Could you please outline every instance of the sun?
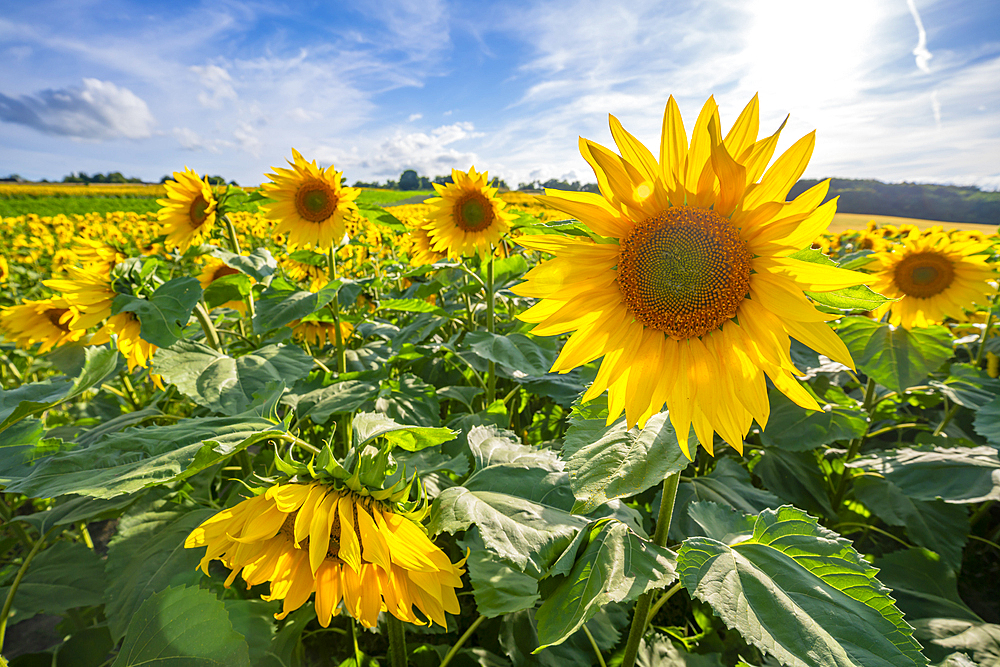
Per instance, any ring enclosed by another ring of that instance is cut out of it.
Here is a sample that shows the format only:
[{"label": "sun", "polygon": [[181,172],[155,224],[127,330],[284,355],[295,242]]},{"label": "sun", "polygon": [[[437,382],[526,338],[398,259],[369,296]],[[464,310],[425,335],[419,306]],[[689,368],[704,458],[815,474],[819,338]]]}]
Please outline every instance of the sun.
[{"label": "sun", "polygon": [[443,185],[434,183],[438,196],[425,201],[431,208],[427,215],[427,221],[422,226],[430,241],[431,250],[455,258],[472,255],[478,253],[481,257],[490,255],[492,245],[497,245],[502,237],[509,229],[509,222],[517,217],[503,211],[506,203],[497,196],[497,188],[489,186],[488,172],[478,173],[473,166],[468,173],[452,169],[452,183]]},{"label": "sun", "polygon": [[888,323],[906,328],[925,327],[944,322],[949,317],[956,320],[964,320],[963,309],[974,310],[976,304],[985,305],[989,294],[997,292],[995,286],[989,283],[997,278],[994,267],[987,263],[990,244],[974,237],[952,240],[946,233],[934,233],[926,235],[911,235],[904,238],[902,244],[871,256],[875,261],[876,273],[872,288],[884,295],[899,300],[887,304],[873,313],[881,319],[888,311]]},{"label": "sun", "polygon": [[585,223],[592,238],[562,235],[521,236],[519,244],[555,256],[529,271],[513,292],[541,300],[518,317],[535,325],[534,335],[572,333],[551,370],[561,373],[603,357],[596,379],[582,398],[586,402],[608,391],[609,425],[624,411],[628,425],[642,425],[665,405],[682,448],[690,457],[689,434],[692,426],[698,440],[711,454],[715,432],[740,452],[752,421],[764,427],[769,415],[766,378],[799,405],[813,410],[820,407],[794,377],[799,374],[790,357],[790,337],[853,368],[849,351],[826,323],[836,317],[816,310],[803,291],[831,291],[867,282],[867,275],[789,257],[812,243],[831,223],[837,202],[822,203],[830,184],[826,180],[790,201],[784,200],[805,169],[814,146],[814,132],[798,140],[768,168],[781,131],[757,141],[759,119],[756,95],[723,138],[717,105],[712,97],[705,103],[688,139],[676,101],[668,99],[658,159],[611,116],[611,131],[621,155],[581,137],[579,148],[597,176],[600,194],[549,190],[537,199]]},{"label": "sun", "polygon": [[341,185],[342,173],[335,171],[333,164],[322,170],[315,161],[307,162],[297,150],[292,149],[293,161],[289,163],[292,169],[273,167],[274,173],[266,174],[272,181],[261,185],[261,191],[273,201],[262,205],[265,215],[278,223],[274,234],[287,234],[288,244],[295,246],[310,246],[317,249],[327,249],[336,244],[344,237],[346,220],[359,212],[355,200],[362,190]]}]

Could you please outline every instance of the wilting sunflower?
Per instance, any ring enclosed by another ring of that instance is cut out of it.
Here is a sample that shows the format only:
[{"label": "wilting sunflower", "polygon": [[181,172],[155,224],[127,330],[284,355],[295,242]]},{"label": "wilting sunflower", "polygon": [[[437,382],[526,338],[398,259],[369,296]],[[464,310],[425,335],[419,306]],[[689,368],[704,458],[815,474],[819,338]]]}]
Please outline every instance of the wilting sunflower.
[{"label": "wilting sunflower", "polygon": [[[107,321],[104,326],[95,333],[90,342],[95,345],[104,343],[109,341],[112,334],[116,334],[116,346],[125,359],[130,373],[136,368],[147,368],[150,360],[158,347],[141,338],[140,334],[141,326],[139,319],[133,312],[125,311],[112,316]],[[153,379],[159,385],[158,377]]]},{"label": "wilting sunflower", "polygon": [[975,310],[975,303],[986,304],[986,295],[997,291],[989,283],[996,275],[993,266],[986,263],[989,254],[981,254],[990,247],[990,243],[974,239],[951,241],[945,232],[922,236],[910,235],[891,250],[873,254],[877,269],[872,288],[885,296],[900,299],[875,311],[874,316],[881,317],[889,311],[889,323],[907,328],[929,326],[943,322],[947,316],[960,321],[964,318],[963,309]]},{"label": "wilting sunflower", "polygon": [[205,179],[199,179],[197,173],[185,166],[185,172],[173,172],[174,181],[169,180],[164,183],[168,198],[156,200],[162,206],[157,216],[162,226],[162,232],[167,235],[163,245],[168,251],[176,247],[180,252],[184,252],[193,244],[200,243],[215,225],[217,203],[212,188]]},{"label": "wilting sunflower", "polygon": [[477,252],[482,257],[491,255],[491,247],[497,244],[509,228],[509,221],[516,219],[515,215],[503,212],[506,203],[496,195],[498,188],[488,186],[488,172],[478,173],[473,166],[467,173],[452,169],[453,182],[445,185],[433,184],[439,196],[424,201],[431,207],[424,226],[430,239],[432,249],[451,257],[469,256]]},{"label": "wilting sunflower", "polygon": [[[298,341],[304,341],[318,350],[328,344],[336,345],[336,324],[332,320],[312,319],[291,322],[293,338]],[[348,322],[340,322],[340,328],[342,341],[346,341],[353,331],[353,325]]]},{"label": "wilting sunflower", "polygon": [[[223,261],[213,257],[208,257],[198,277],[202,289],[205,290],[215,281],[225,276],[239,274],[238,270],[226,265]],[[243,314],[246,308],[245,302],[241,300],[232,300],[218,305],[216,308],[231,308]]]},{"label": "wilting sunflower", "polygon": [[37,343],[41,343],[38,354],[44,353],[56,346],[79,340],[86,332],[82,330],[71,330],[70,323],[78,315],[66,300],[57,298],[34,301],[29,301],[0,311],[0,328],[7,339],[26,349]]},{"label": "wilting sunflower", "polygon": [[816,310],[802,291],[830,291],[866,282],[866,275],[788,257],[811,243],[831,222],[837,202],[820,205],[830,182],[820,183],[788,203],[784,198],[803,172],[814,147],[814,132],[800,139],[764,171],[775,149],[779,133],[758,141],[758,103],[755,95],[724,139],[721,135],[717,104],[710,97],[694,125],[690,145],[676,103],[671,96],[665,111],[659,161],[611,116],[611,131],[622,156],[581,137],[580,150],[595,171],[601,194],[550,190],[539,200],[582,221],[600,240],[551,235],[520,237],[520,245],[556,255],[525,274],[526,281],[512,290],[521,295],[543,299],[518,317],[537,324],[532,333],[549,336],[574,331],[551,370],[565,372],[603,356],[600,370],[583,401],[609,391],[609,424],[624,410],[628,425],[642,424],[665,404],[683,450],[688,453],[688,433],[692,425],[699,441],[711,454],[714,431],[739,451],[753,419],[765,426],[769,413],[765,376],[794,402],[812,410],[820,407],[792,375],[797,372],[789,357],[790,336],[837,361],[853,367],[849,351],[825,322],[835,317]]},{"label": "wilting sunflower", "polygon": [[113,300],[117,294],[112,286],[109,272],[92,268],[67,267],[68,279],[49,279],[42,283],[57,292],[80,313],[71,323],[71,329],[87,329],[97,325],[110,316]]},{"label": "wilting sunflower", "polygon": [[292,169],[273,167],[275,173],[266,174],[272,182],[261,185],[262,192],[273,201],[263,205],[263,209],[268,217],[278,222],[275,234],[287,233],[289,245],[302,246],[309,245],[318,249],[325,249],[340,241],[344,236],[346,219],[357,214],[358,209],[355,200],[362,190],[341,185],[342,172],[337,172],[332,164],[324,170],[318,167],[316,161],[307,162],[298,151],[292,148],[294,162],[289,162]]},{"label": "wilting sunflower", "polygon": [[453,565],[445,554],[431,542],[418,524],[375,499],[315,482],[280,484],[215,515],[196,528],[185,541],[185,548],[208,547],[199,567],[208,575],[208,564],[216,559],[232,570],[224,585],[230,586],[240,572],[249,587],[270,581],[270,595],[264,599],[284,601],[278,620],[303,605],[315,590],[315,610],[321,626],[327,627],[342,601],[346,611],[366,627],[374,627],[379,613],[385,610],[405,622],[424,624],[413,610],[414,606],[431,622],[447,627],[445,612],[456,614],[460,611],[455,589],[461,587],[462,561]]}]

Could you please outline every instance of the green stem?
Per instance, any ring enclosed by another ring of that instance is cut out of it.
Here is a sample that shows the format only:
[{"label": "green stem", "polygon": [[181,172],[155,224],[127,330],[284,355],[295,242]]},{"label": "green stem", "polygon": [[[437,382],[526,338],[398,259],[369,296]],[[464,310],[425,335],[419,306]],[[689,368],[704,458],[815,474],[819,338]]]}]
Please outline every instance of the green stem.
[{"label": "green stem", "polygon": [[942,420],[935,429],[932,434],[934,436],[938,436],[950,422],[957,412],[960,406],[958,403],[953,403],[946,412]]},{"label": "green stem", "polygon": [[356,667],[362,667],[362,655],[358,644],[356,627],[357,623],[352,617],[351,622],[351,631],[356,663]]},{"label": "green stem", "polygon": [[0,653],[2,653],[7,623],[15,595],[20,584],[27,572],[29,566],[31,562],[41,549],[46,539],[58,527],[53,527],[38,540],[25,558],[13,582],[10,587],[0,615]]},{"label": "green stem", "polygon": [[[833,508],[839,508],[843,499],[846,490],[847,482],[850,477],[846,464],[856,457],[867,436],[867,426],[864,434],[851,440],[845,460],[845,468],[839,479],[837,488],[834,495]],[[862,408],[866,414],[870,412],[873,407],[875,399],[875,390],[876,384],[875,379],[868,377]]]},{"label": "green stem", "polygon": [[405,629],[401,620],[391,614],[387,614],[387,626],[389,643],[388,656],[390,667],[406,667],[407,663],[407,653],[405,639]]},{"label": "green stem", "polygon": [[439,667],[446,667],[451,661],[461,648],[474,632],[483,622],[486,618],[483,616],[479,616],[473,623],[452,647],[441,662]]},{"label": "green stem", "polygon": [[978,509],[972,515],[969,520],[970,526],[973,526],[987,514],[996,501],[994,500],[988,500],[980,505]]},{"label": "green stem", "polygon": [[[622,662],[620,667],[634,667],[640,643],[644,634],[648,621],[652,598],[654,591],[650,590],[639,597],[634,610],[632,622]],[[680,471],[671,474],[664,480],[661,501],[653,541],[658,546],[665,546],[670,525],[680,477]]]},{"label": "green stem", "polygon": [[681,583],[678,582],[661,596],[652,606],[647,617],[647,627],[665,603],[683,587]]},{"label": "green stem", "polygon": [[223,351],[218,333],[204,305],[200,302],[195,304],[194,313],[199,322],[204,333],[209,346],[217,351]]},{"label": "green stem", "polygon": [[979,368],[982,362],[984,356],[987,338],[987,337],[994,322],[994,318],[993,309],[991,304],[985,327],[981,336],[975,363],[976,368]]},{"label": "green stem", "polygon": [[125,393],[129,401],[133,406],[135,410],[141,410],[141,405],[134,388],[127,374],[123,370],[119,375],[123,385]]},{"label": "green stem", "polygon": [[[242,255],[235,227],[228,214],[223,214],[223,218],[226,224],[228,234],[234,254]],[[248,310],[248,314],[251,320],[255,317],[255,305],[252,292],[252,291],[246,296],[245,300]]]},{"label": "green stem", "polygon": [[[330,305],[333,314],[335,326],[335,342],[337,350],[338,373],[342,373],[346,372],[346,356],[341,329],[339,295],[333,299]],[[331,283],[337,279],[336,258],[336,246],[332,244],[328,254],[328,278]]]},{"label": "green stem", "polygon": [[[487,331],[491,334],[495,333],[494,292],[494,260],[491,258],[487,265],[487,275],[484,287],[486,298],[487,311],[486,315],[487,325]],[[495,399],[496,389],[496,364],[491,359],[488,363],[488,373],[486,393],[486,407],[492,405]]]},{"label": "green stem", "polygon": [[11,373],[17,382],[22,383],[23,381],[23,376],[11,360],[4,354],[0,354],[0,359],[2,359],[4,365]]},{"label": "green stem", "polygon": [[607,667],[607,666],[600,649],[597,644],[592,634],[584,623],[582,628],[591,645],[594,652],[597,657],[601,667]]}]

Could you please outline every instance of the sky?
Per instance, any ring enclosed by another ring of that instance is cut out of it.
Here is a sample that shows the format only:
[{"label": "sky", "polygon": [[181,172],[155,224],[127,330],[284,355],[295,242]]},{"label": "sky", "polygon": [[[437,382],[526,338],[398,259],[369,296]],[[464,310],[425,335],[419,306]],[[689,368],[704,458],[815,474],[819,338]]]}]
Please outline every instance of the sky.
[{"label": "sky", "polygon": [[405,168],[430,177],[473,166],[511,184],[554,178],[592,183],[596,178],[578,152],[578,136],[612,146],[608,113],[657,153],[664,103],[673,94],[689,129],[706,99],[714,94],[726,130],[755,92],[760,94],[761,135],[772,133],[789,114],[779,151],[815,128],[818,140],[806,178],[839,177],[1000,187],[1000,3],[983,0],[719,0],[633,1],[618,7],[604,0],[551,0],[531,2],[450,2],[443,0],[284,2],[74,0],[70,2],[0,0],[0,173],[58,180],[72,172],[117,172],[153,181],[185,167],[255,186],[297,149],[308,159],[342,170],[348,182],[396,179]]}]

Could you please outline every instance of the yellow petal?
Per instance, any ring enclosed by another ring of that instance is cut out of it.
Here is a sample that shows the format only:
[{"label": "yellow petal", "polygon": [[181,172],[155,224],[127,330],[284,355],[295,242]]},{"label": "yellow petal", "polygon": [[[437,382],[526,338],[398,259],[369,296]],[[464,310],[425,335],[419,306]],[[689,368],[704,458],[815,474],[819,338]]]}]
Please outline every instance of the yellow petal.
[{"label": "yellow petal", "polygon": [[354,500],[350,495],[346,494],[340,497],[338,504],[338,514],[340,522],[339,549],[338,557],[348,565],[353,572],[357,573],[361,565],[361,555],[360,546],[355,529],[354,518]]},{"label": "yellow petal", "polygon": [[326,558],[330,547],[331,529],[337,506],[337,493],[329,493],[317,503],[311,519],[309,531],[309,559],[311,571],[315,574]]},{"label": "yellow petal", "polygon": [[866,274],[837,267],[807,262],[791,258],[769,257],[758,257],[753,260],[753,269],[759,272],[767,271],[791,279],[803,290],[825,292],[868,283],[871,278]]},{"label": "yellow petal", "polygon": [[807,166],[815,145],[815,130],[801,138],[776,160],[774,164],[764,175],[757,187],[747,194],[747,200],[744,207],[751,208],[767,201],[784,201],[789,190],[799,179]]},{"label": "yellow petal", "polygon": [[329,560],[323,562],[316,574],[316,588],[315,607],[318,621],[322,627],[327,628],[342,597],[341,588],[341,566],[337,561]]},{"label": "yellow petal", "polygon": [[362,555],[365,560],[377,564],[385,570],[391,569],[391,559],[389,547],[385,538],[379,530],[373,518],[362,505],[357,505],[357,512],[358,527],[361,535],[362,549]]},{"label": "yellow petal", "polygon": [[759,102],[758,97],[756,93],[751,101],[745,107],[725,138],[725,147],[728,153],[733,156],[739,156],[756,141],[759,130]]},{"label": "yellow petal", "polygon": [[[536,200],[543,205],[562,211],[584,223],[596,233],[606,237],[624,237],[633,225],[610,205],[604,197],[596,193],[566,191],[546,189],[546,196],[536,196]],[[517,241],[536,239],[536,235],[519,237]]]},{"label": "yellow petal", "polygon": [[668,99],[664,112],[659,160],[661,168],[661,176],[668,189],[676,188],[683,183],[683,177],[688,149],[687,137],[680,111],[672,94]]}]

